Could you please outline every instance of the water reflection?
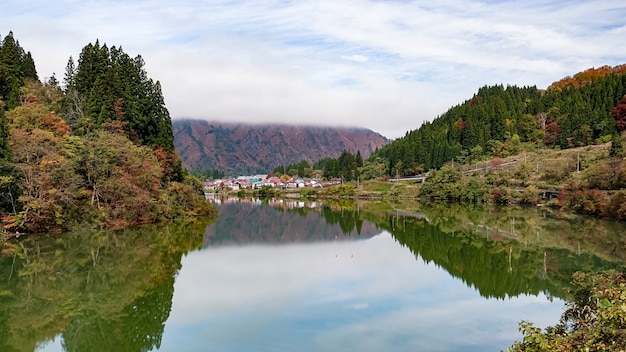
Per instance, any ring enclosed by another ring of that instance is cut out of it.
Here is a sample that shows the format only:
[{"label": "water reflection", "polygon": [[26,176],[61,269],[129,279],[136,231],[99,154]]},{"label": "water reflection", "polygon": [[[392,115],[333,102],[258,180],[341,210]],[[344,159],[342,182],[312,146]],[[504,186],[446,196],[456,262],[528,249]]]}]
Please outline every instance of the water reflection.
[{"label": "water reflection", "polygon": [[175,276],[180,267],[182,254],[201,247],[202,234],[209,221],[205,221],[186,225],[152,226],[118,232],[97,232],[66,234],[62,237],[27,238],[17,242],[8,242],[3,245],[0,262],[0,351],[33,351],[37,349],[76,351],[146,351],[159,348],[165,323],[170,313]]},{"label": "water reflection", "polygon": [[191,253],[183,259],[183,268],[176,282],[171,315],[163,339],[163,348],[189,351],[202,350],[255,351],[340,351],[345,350],[372,351],[391,350],[395,351],[438,350],[445,351],[498,350],[508,345],[517,337],[517,322],[521,319],[531,319],[542,325],[553,323],[560,313],[563,302],[549,300],[544,296],[523,296],[505,300],[485,300],[480,294],[433,264],[415,260],[413,254],[397,244],[388,232],[384,231],[377,236],[358,241],[303,243],[293,243],[280,246],[257,244],[219,247]]},{"label": "water reflection", "polygon": [[620,224],[595,222],[585,218],[562,219],[554,214],[508,208],[503,210],[444,207],[425,208],[411,204],[361,203],[348,202],[325,204],[317,202],[220,200],[220,216],[214,224],[202,223],[187,226],[149,227],[119,232],[86,233],[7,243],[0,250],[0,351],[64,350],[69,351],[130,351],[169,350],[290,351],[387,350],[478,351],[503,349],[519,337],[517,322],[528,319],[542,326],[555,323],[561,313],[571,273],[577,270],[595,270],[623,265],[624,239],[615,238],[614,232],[625,233]]}]

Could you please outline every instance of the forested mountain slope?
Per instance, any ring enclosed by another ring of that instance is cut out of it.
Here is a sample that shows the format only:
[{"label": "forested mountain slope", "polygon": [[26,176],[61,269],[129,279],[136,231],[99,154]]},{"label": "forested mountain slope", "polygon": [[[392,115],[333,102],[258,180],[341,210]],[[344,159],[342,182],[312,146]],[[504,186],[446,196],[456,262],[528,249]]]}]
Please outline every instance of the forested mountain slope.
[{"label": "forested mountain slope", "polygon": [[619,107],[620,102],[626,106],[626,64],[614,67],[606,66],[585,71],[556,82],[544,91],[534,87],[522,87],[498,85],[481,87],[472,98],[451,108],[442,115],[414,130],[407,132],[405,136],[382,148],[370,160],[385,164],[388,174],[411,174],[417,169],[438,168],[452,160],[463,162],[487,156],[502,157],[517,153],[522,143],[529,143],[537,146],[562,149],[608,142],[616,134],[626,127],[626,110]]}]

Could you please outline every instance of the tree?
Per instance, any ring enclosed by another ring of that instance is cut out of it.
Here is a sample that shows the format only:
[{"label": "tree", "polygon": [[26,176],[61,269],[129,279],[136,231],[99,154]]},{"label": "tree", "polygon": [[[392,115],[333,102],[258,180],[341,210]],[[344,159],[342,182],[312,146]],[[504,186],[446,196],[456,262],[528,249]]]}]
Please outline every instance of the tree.
[{"label": "tree", "polygon": [[620,132],[626,129],[626,96],[624,96],[621,100],[611,111],[611,116],[615,119],[617,128]]},{"label": "tree", "polygon": [[3,105],[0,100],[0,162],[5,159],[6,159],[9,154],[8,143],[8,138],[9,136],[7,123],[4,112]]},{"label": "tree", "polygon": [[609,155],[613,157],[619,157],[623,156],[623,146],[621,137],[619,133],[615,133],[612,137],[610,151],[609,150]]},{"label": "tree", "polygon": [[171,118],[165,105],[160,83],[149,78],[144,68],[145,62],[141,56],[132,58],[120,48],[101,46],[97,40],[95,44],[89,44],[83,48],[76,68],[71,56],[66,67],[65,82],[66,93],[69,98],[66,106],[69,124],[76,130],[98,128],[103,124],[119,118],[121,111],[127,124],[126,131],[129,138],[137,143],[156,148],[162,148],[169,153],[174,153],[173,136]]},{"label": "tree", "polygon": [[355,159],[357,166],[358,167],[363,167],[363,159],[361,155],[360,150],[358,150],[356,155]]},{"label": "tree", "polygon": [[2,42],[0,49],[0,100],[4,100],[6,104],[6,108],[11,109],[19,105],[20,101],[20,90],[26,79],[38,80],[34,62],[30,53],[25,53],[24,50],[15,39],[11,31]]}]

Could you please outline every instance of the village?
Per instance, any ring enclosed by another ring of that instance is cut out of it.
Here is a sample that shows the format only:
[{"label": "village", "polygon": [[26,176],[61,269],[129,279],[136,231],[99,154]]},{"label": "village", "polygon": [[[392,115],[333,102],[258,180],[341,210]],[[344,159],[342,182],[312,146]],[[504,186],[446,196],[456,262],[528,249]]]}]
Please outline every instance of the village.
[{"label": "village", "polygon": [[264,187],[269,187],[279,189],[319,188],[340,184],[342,183],[341,178],[334,178],[328,181],[323,181],[319,178],[305,178],[293,177],[286,175],[280,177],[269,174],[269,175],[259,174],[261,175],[244,176],[240,176],[236,178],[228,178],[209,181],[204,182],[204,189],[205,193],[209,193],[221,191],[235,191],[251,189],[260,189]]}]

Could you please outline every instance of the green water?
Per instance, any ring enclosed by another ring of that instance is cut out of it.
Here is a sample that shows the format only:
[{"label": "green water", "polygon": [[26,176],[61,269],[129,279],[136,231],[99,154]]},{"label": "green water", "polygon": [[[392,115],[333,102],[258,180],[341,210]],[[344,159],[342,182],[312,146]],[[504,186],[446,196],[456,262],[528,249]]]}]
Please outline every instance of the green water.
[{"label": "green water", "polygon": [[556,323],[562,311],[571,274],[577,270],[597,270],[623,266],[626,229],[623,224],[578,217],[568,217],[542,209],[439,207],[425,207],[417,204],[357,203],[327,204],[296,202],[274,202],[270,205],[259,202],[223,202],[218,220],[184,225],[152,226],[116,232],[88,232],[8,241],[2,246],[0,260],[0,351],[338,351],[353,350],[366,351],[395,350],[484,351],[504,349],[520,337],[516,323],[525,318],[543,326]]}]

